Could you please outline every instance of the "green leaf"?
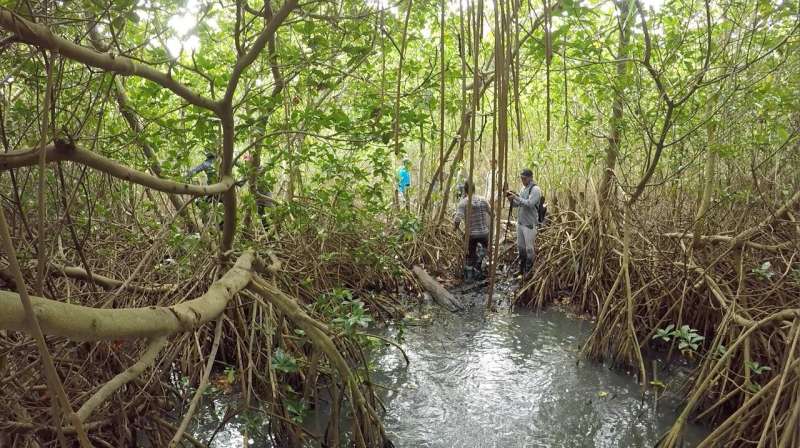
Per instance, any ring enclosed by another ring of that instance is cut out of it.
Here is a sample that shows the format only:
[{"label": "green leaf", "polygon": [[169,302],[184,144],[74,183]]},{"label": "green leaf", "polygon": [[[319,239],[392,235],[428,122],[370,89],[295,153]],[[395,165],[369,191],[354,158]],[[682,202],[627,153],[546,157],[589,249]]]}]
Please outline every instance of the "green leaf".
[{"label": "green leaf", "polygon": [[273,369],[286,373],[293,373],[299,370],[296,359],[285,352],[282,348],[278,348],[273,355],[271,362]]}]

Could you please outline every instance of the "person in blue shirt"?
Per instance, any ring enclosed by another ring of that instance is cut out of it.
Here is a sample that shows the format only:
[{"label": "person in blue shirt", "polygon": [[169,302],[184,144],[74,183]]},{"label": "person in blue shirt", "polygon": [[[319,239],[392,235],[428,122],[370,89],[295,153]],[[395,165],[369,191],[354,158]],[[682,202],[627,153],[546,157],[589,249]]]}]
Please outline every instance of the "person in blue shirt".
[{"label": "person in blue shirt", "polygon": [[[215,184],[218,180],[218,174],[216,164],[216,154],[210,151],[205,154],[206,158],[202,163],[192,168],[186,173],[185,178],[188,181],[201,172],[204,172],[206,176],[206,185]],[[203,221],[208,221],[211,210],[215,208],[217,204],[221,203],[221,194],[218,193],[204,196],[198,200],[197,204],[200,209]],[[221,220],[218,226],[222,230],[223,223]]]},{"label": "person in blue shirt", "polygon": [[405,204],[406,211],[407,209],[408,211],[410,203],[411,170],[411,161],[407,158],[403,158],[403,166],[398,170],[397,177],[397,191],[400,195],[402,200]]},{"label": "person in blue shirt", "polygon": [[212,152],[206,152],[206,159],[200,164],[189,170],[185,176],[187,180],[191,179],[197,174],[201,172],[205,172],[207,177],[207,184],[211,184],[216,183],[217,179],[217,173],[216,169],[215,164],[216,155]]}]

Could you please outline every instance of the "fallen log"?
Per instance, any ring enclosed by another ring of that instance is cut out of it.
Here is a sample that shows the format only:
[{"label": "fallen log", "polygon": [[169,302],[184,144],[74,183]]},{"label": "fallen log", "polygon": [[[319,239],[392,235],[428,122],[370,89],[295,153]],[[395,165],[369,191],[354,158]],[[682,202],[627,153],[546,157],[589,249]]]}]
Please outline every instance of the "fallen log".
[{"label": "fallen log", "polygon": [[412,269],[423,288],[429,293],[436,303],[452,312],[458,311],[464,308],[447,289],[446,289],[432,277],[420,266],[414,266]]}]

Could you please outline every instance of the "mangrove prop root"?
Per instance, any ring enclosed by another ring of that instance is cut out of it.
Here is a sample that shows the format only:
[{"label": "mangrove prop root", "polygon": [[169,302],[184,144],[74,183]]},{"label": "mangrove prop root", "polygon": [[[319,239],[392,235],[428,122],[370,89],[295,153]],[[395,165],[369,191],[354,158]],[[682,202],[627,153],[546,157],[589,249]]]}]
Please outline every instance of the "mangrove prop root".
[{"label": "mangrove prop root", "polygon": [[335,367],[350,396],[356,419],[354,430],[357,441],[361,441],[367,446],[373,446],[377,443],[382,444],[385,437],[380,418],[364,396],[355,376],[330,337],[319,326],[294,300],[272,285],[256,276],[249,287],[255,292],[265,297],[293,322],[304,331],[318,349],[322,350]]}]

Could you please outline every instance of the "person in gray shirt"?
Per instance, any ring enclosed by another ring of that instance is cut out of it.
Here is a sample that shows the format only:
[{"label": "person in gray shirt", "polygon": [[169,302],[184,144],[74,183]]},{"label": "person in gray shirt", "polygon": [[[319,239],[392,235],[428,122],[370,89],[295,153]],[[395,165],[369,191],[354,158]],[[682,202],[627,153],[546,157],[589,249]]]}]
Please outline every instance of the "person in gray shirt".
[{"label": "person in gray shirt", "polygon": [[518,207],[517,236],[517,243],[520,261],[520,275],[524,275],[532,268],[535,252],[534,242],[538,231],[539,221],[538,206],[542,196],[541,190],[533,180],[531,169],[525,169],[521,172],[520,177],[523,187],[518,194],[511,191],[507,192],[507,196],[511,203],[511,207]]}]

